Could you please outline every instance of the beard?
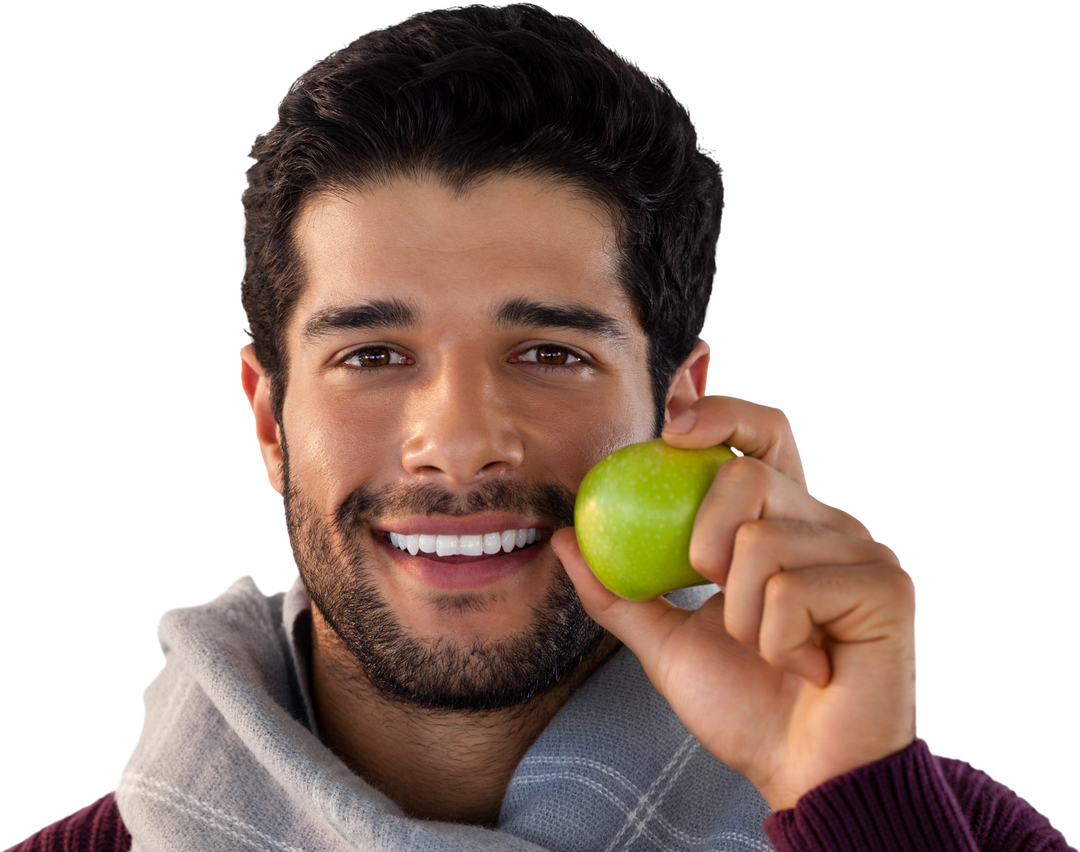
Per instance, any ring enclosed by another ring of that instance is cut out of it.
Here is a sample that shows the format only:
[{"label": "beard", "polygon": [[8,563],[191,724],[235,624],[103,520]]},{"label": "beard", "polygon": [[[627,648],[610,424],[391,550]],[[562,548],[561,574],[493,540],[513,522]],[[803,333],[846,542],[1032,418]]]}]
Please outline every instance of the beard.
[{"label": "beard", "polygon": [[[547,594],[531,609],[531,619],[518,632],[498,640],[456,641],[448,636],[429,640],[412,635],[383,598],[373,576],[373,557],[365,536],[372,520],[402,513],[429,515],[464,516],[488,510],[539,517],[556,529],[573,524],[573,495],[560,485],[489,480],[461,497],[434,485],[377,490],[361,487],[348,496],[332,516],[323,515],[289,476],[288,453],[283,439],[284,505],[289,536],[299,572],[311,598],[332,630],[360,665],[369,681],[385,696],[424,709],[483,712],[518,706],[555,685],[582,662],[606,633],[584,611],[573,586],[560,564]],[[481,610],[495,601],[483,592],[448,595],[435,605],[450,610]]]}]

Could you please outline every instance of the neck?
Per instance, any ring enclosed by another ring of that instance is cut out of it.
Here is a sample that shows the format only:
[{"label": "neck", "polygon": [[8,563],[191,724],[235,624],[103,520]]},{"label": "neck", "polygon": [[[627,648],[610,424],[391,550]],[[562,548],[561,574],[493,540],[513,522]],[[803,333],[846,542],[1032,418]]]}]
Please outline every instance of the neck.
[{"label": "neck", "polygon": [[608,634],[575,670],[544,693],[516,707],[486,712],[434,710],[415,707],[385,695],[367,677],[358,663],[313,605],[312,692],[321,739],[352,770],[401,806],[406,814],[416,818],[494,826],[510,779],[523,756],[567,699],[618,647],[618,641]]}]

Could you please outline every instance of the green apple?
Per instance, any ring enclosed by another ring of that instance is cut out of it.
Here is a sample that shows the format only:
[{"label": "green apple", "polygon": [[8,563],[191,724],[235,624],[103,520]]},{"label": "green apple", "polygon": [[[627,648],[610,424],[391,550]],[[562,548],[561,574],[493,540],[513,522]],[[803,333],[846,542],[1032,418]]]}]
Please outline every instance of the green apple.
[{"label": "green apple", "polygon": [[691,568],[689,561],[689,545],[696,513],[721,464],[736,456],[725,444],[702,450],[677,449],[657,440],[626,446],[603,459],[589,471],[580,485],[575,504],[576,535],[584,557],[594,573],[609,590],[624,598],[639,600],[649,599],[681,587],[709,582]]}]

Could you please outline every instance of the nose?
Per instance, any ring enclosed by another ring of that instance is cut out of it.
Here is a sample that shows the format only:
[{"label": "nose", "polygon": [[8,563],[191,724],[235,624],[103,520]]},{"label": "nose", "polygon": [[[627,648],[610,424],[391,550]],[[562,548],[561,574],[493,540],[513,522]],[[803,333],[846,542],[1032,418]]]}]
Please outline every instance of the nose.
[{"label": "nose", "polygon": [[491,476],[515,469],[522,464],[524,450],[505,391],[501,393],[490,365],[483,364],[480,358],[456,357],[441,364],[425,382],[418,386],[410,401],[407,419],[409,425],[402,453],[402,463],[407,473],[441,480],[446,485],[471,485]]}]

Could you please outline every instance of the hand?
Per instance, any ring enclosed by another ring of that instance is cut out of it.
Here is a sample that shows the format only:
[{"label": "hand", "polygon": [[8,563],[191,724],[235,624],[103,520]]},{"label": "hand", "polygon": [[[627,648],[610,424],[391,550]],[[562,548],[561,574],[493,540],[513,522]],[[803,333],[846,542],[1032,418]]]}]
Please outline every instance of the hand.
[{"label": "hand", "polygon": [[774,810],[793,806],[802,794],[831,778],[906,748],[914,739],[914,596],[912,583],[889,548],[875,542],[857,520],[812,498],[806,490],[800,461],[786,418],[778,411],[725,397],[705,397],[694,403],[689,431],[664,430],[664,440],[675,447],[700,448],[724,442],[745,454],[722,465],[695,519],[689,558],[695,570],[725,589],[695,611],[682,610],[663,599],[629,602],[610,593],[588,570],[571,529],[556,532],[552,542],[589,615],[635,652],[649,678],[687,727],[711,753],[749,778]]}]

